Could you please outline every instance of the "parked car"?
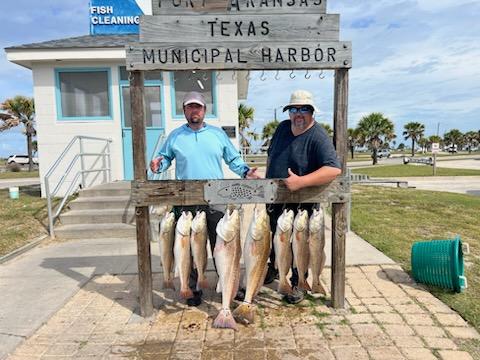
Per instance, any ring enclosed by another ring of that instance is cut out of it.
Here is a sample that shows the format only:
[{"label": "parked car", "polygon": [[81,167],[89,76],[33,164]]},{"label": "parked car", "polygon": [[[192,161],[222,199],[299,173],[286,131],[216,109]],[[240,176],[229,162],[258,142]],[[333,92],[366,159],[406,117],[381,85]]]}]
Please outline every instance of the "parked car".
[{"label": "parked car", "polygon": [[377,152],[377,157],[380,158],[389,158],[391,155],[389,150],[387,149],[382,149]]},{"label": "parked car", "polygon": [[[30,162],[29,161],[28,155],[10,155],[7,160],[7,164],[13,164],[26,165]],[[38,157],[34,157],[36,156],[32,157],[33,164],[38,164]]]}]

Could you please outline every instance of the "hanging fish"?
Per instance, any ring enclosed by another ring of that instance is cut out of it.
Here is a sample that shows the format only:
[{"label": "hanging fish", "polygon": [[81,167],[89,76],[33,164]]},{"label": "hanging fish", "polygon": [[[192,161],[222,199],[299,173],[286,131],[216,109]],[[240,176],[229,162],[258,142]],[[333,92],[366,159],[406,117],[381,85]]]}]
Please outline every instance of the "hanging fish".
[{"label": "hanging fish", "polygon": [[172,274],[174,265],[174,254],[175,226],[175,217],[173,213],[169,212],[164,215],[160,224],[160,233],[159,240],[160,254],[162,263],[163,271],[163,288],[166,289],[166,288],[175,289],[173,282]]},{"label": "hanging fish", "polygon": [[265,209],[259,209],[255,208],[253,216],[244,245],[243,250],[245,265],[246,290],[244,302],[233,311],[233,315],[235,319],[243,323],[247,324],[254,323],[256,308],[252,303],[253,299],[256,295],[263,284],[267,269],[267,263],[271,248],[271,234],[269,222],[269,218]]},{"label": "hanging fish", "polygon": [[294,220],[292,239],[293,256],[294,260],[294,265],[297,269],[299,278],[298,287],[300,289],[307,290],[311,290],[309,285],[306,280],[305,275],[308,271],[309,261],[308,227],[308,211],[300,209],[298,212]]},{"label": "hanging fish", "polygon": [[208,288],[208,282],[206,277],[207,261],[207,228],[206,213],[203,211],[198,211],[192,221],[190,239],[190,243],[194,264],[197,270],[198,276],[197,285],[196,289],[199,290]]},{"label": "hanging fish", "polygon": [[293,210],[284,209],[283,212],[278,219],[274,238],[275,260],[279,273],[279,277],[278,292],[281,294],[287,294],[291,292],[291,288],[286,277],[292,266],[292,259],[293,255],[292,253],[291,238],[293,227],[294,214]]},{"label": "hanging fish", "polygon": [[230,309],[231,303],[238,289],[239,283],[241,250],[240,235],[240,218],[237,209],[230,212],[229,210],[219,222],[216,229],[217,237],[214,252],[214,256],[219,277],[219,281],[217,287],[217,292],[222,292],[222,308],[213,323],[213,327],[218,328],[229,328],[236,329],[236,323]]},{"label": "hanging fish", "polygon": [[325,245],[325,226],[324,213],[322,209],[318,210],[314,209],[309,222],[309,238],[310,262],[310,268],[312,272],[312,293],[320,293],[326,296],[326,291],[320,280],[320,276],[323,270],[325,264],[326,256],[324,249]]},{"label": "hanging fish", "polygon": [[183,299],[187,299],[193,297],[193,293],[189,286],[189,280],[191,269],[190,235],[192,219],[192,213],[188,211],[189,212],[182,212],[182,214],[178,220],[175,233],[174,256],[175,256],[176,271],[179,275],[181,285],[180,294]]}]

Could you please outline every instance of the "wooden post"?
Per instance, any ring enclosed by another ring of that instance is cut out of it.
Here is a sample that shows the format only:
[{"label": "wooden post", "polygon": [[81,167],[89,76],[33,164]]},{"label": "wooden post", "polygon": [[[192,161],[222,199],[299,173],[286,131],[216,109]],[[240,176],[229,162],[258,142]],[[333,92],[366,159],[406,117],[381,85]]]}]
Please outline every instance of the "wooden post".
[{"label": "wooden post", "polygon": [[[332,273],[331,278],[332,300],[332,304],[334,308],[344,308],[345,296],[345,249],[347,225],[346,226],[347,214],[347,203],[332,203]],[[337,154],[342,166],[342,173],[346,175],[347,165],[347,155],[348,151],[347,144],[348,84],[348,69],[340,69],[335,71],[334,108],[334,142]]]},{"label": "wooden post", "polygon": [[[131,103],[132,123],[134,180],[147,180],[146,161],[146,145],[145,132],[146,126],[144,114],[144,79],[143,72],[139,71],[132,71],[130,74],[130,91]],[[151,259],[149,232],[149,215],[148,206],[136,207],[137,254],[138,263],[140,312],[143,317],[153,316],[152,278]]]}]

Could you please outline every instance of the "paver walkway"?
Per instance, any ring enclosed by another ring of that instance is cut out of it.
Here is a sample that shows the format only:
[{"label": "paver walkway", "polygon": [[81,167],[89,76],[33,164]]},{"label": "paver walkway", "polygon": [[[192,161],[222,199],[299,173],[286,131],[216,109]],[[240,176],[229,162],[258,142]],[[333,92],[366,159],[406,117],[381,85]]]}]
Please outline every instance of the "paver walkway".
[{"label": "paver walkway", "polygon": [[[160,291],[161,274],[154,275],[154,302],[157,312],[151,319],[145,320],[136,314],[137,275],[101,275],[92,279],[60,310],[43,326],[10,356],[9,360],[44,359],[293,359],[432,359],[480,359],[480,335],[457,314],[414,282],[396,265],[347,267],[347,310],[335,310],[327,306],[323,297],[312,297],[295,306],[283,304],[274,290],[264,287],[258,297],[257,323],[249,326],[238,325],[238,331],[211,328],[212,322],[220,307],[221,296],[211,291],[206,291],[204,303],[198,308],[187,308],[172,290]],[[328,269],[322,275],[327,286],[330,275]],[[216,275],[210,271],[209,276],[211,283],[215,283]]]}]

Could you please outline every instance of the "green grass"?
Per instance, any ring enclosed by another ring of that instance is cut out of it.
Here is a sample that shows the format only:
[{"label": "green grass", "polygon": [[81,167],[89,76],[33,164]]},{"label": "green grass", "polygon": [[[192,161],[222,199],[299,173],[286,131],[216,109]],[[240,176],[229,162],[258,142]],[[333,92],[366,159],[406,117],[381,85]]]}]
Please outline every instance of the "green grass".
[{"label": "green grass", "polygon": [[[424,165],[392,165],[380,166],[373,167],[352,169],[352,173],[357,173],[369,175],[371,177],[410,177],[433,176],[433,170],[432,166]],[[466,169],[441,168],[437,167],[436,172],[436,176],[480,176],[480,170]]]},{"label": "green grass", "polygon": [[407,271],[411,271],[410,258],[411,247],[414,241],[452,238],[457,234],[461,236],[462,241],[469,243],[471,254],[465,257],[465,266],[469,287],[464,293],[458,294],[434,287],[429,287],[432,293],[459,313],[478,330],[480,330],[480,276],[480,239],[479,235],[480,223],[480,197],[452,193],[378,187],[354,186],[352,190],[353,199],[352,206],[352,230],[374,246],[400,264]]},{"label": "green grass", "polygon": [[20,191],[20,198],[16,200],[9,199],[8,189],[0,189],[0,217],[2,226],[0,226],[0,256],[4,255],[30,242],[35,238],[47,232],[45,225],[47,213],[46,206],[46,199],[42,199],[39,193],[35,194],[29,194],[24,191]]},{"label": "green grass", "polygon": [[0,173],[0,179],[8,179],[27,178],[34,178],[39,177],[39,173],[38,170],[30,172],[26,171],[14,172],[8,172]]}]

